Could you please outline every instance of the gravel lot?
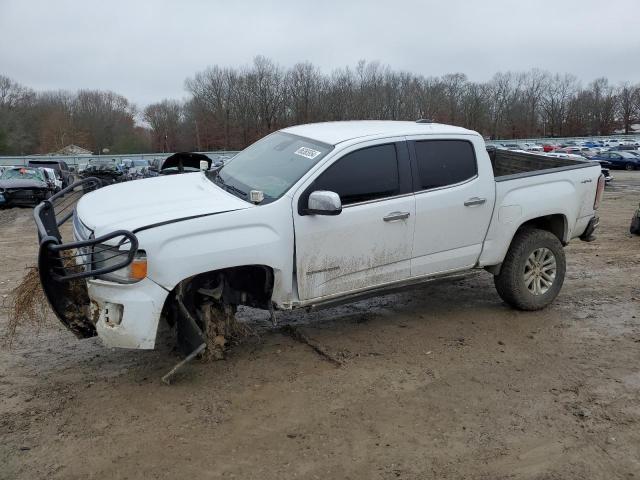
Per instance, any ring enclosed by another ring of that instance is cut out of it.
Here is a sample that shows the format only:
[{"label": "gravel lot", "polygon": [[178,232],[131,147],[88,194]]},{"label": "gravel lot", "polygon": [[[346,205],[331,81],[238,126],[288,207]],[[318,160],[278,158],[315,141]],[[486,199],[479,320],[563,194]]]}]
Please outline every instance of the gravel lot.
[{"label": "gravel lot", "polygon": [[[344,364],[338,368],[307,346],[269,328],[264,312],[244,312],[243,316],[255,324],[261,335],[234,349],[226,361],[190,364],[169,388],[159,380],[179,358],[168,346],[152,352],[114,350],[103,347],[98,339],[79,341],[53,320],[38,332],[22,330],[11,348],[0,346],[0,479],[168,478],[313,479],[586,479],[640,478],[640,238],[628,235],[629,220],[640,199],[640,172],[615,172],[600,211],[602,222],[597,241],[589,244],[577,241],[567,248],[568,270],[564,288],[555,303],[545,311],[528,313],[511,310],[497,297],[490,274],[481,272],[458,282],[436,284],[320,312],[280,315],[281,322],[295,324]],[[0,296],[5,296],[34,261],[36,252],[35,230],[29,209],[0,210]],[[4,331],[8,316],[0,312],[0,331]]]}]

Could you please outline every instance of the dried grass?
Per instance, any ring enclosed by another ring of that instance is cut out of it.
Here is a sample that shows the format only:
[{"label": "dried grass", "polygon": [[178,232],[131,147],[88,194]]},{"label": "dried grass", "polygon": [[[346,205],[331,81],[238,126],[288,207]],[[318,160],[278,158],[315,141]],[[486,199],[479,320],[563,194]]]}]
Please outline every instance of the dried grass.
[{"label": "dried grass", "polygon": [[247,337],[253,336],[257,336],[257,333],[245,323],[239,322],[235,315],[235,308],[227,305],[221,307],[219,306],[208,305],[203,312],[205,321],[205,335],[207,347],[203,354],[204,361],[223,359],[226,350],[229,345],[237,344]]},{"label": "dried grass", "polygon": [[3,340],[6,345],[11,346],[19,328],[25,326],[34,327],[37,331],[46,323],[49,307],[47,299],[41,285],[37,267],[28,267],[24,276],[18,285],[11,290],[8,296],[3,302],[3,306],[8,312],[8,321],[6,331]]}]

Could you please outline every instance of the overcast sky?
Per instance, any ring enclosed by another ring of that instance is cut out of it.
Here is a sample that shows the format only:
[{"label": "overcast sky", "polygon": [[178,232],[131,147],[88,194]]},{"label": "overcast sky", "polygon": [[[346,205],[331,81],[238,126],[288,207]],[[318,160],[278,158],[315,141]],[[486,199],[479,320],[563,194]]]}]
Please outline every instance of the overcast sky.
[{"label": "overcast sky", "polygon": [[165,98],[185,98],[184,79],[210,65],[239,66],[249,64],[255,55],[265,55],[285,67],[307,59],[326,71],[356,63],[359,59],[376,60],[397,68],[427,75],[461,72],[478,81],[488,80],[496,71],[525,70],[535,67],[563,73],[574,73],[584,82],[606,75],[610,80],[640,82],[640,0],[388,0],[380,1],[346,0],[215,1],[197,0],[170,1],[102,0],[0,0],[0,73],[36,89],[108,89],[124,95],[140,106]]}]

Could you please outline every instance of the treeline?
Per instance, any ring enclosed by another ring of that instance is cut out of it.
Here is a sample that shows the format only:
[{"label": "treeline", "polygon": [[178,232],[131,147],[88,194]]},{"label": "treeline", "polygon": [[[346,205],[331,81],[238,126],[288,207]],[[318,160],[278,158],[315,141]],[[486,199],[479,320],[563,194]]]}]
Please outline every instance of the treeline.
[{"label": "treeline", "polygon": [[81,146],[96,153],[106,150],[115,153],[138,152],[149,151],[151,147],[149,132],[147,128],[136,126],[136,107],[124,97],[109,91],[83,90],[74,93],[59,91],[36,92],[0,75],[0,154],[16,154],[51,153],[71,144]]},{"label": "treeline", "polygon": [[114,153],[157,151],[240,149],[265,134],[288,125],[320,121],[359,119],[413,120],[421,118],[468,127],[492,138],[514,138],[552,136],[606,135],[620,129],[628,132],[633,124],[640,121],[640,84],[612,84],[604,77],[583,86],[574,75],[534,70],[522,73],[496,73],[489,82],[473,82],[460,73],[429,77],[392,69],[377,62],[360,62],[355,66],[324,73],[311,63],[299,63],[287,69],[264,57],[256,57],[252,65],[240,68],[213,66],[184,81],[189,98],[184,102],[168,99],[150,105],[140,112],[125,98],[112,92],[97,91],[61,92],[35,92],[0,75],[0,153],[47,153],[72,143],[96,152],[106,149]]}]

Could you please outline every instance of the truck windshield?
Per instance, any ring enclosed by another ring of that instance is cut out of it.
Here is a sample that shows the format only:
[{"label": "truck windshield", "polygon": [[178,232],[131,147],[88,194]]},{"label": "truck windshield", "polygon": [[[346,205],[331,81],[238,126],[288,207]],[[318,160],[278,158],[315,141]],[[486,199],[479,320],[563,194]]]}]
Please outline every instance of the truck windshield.
[{"label": "truck windshield", "polygon": [[264,196],[263,205],[279,198],[287,191],[307,172],[334,148],[330,145],[306,138],[282,132],[276,132],[253,144],[235,156],[219,169],[213,180],[217,184],[231,193],[247,201],[250,190],[257,190],[263,192]]}]

